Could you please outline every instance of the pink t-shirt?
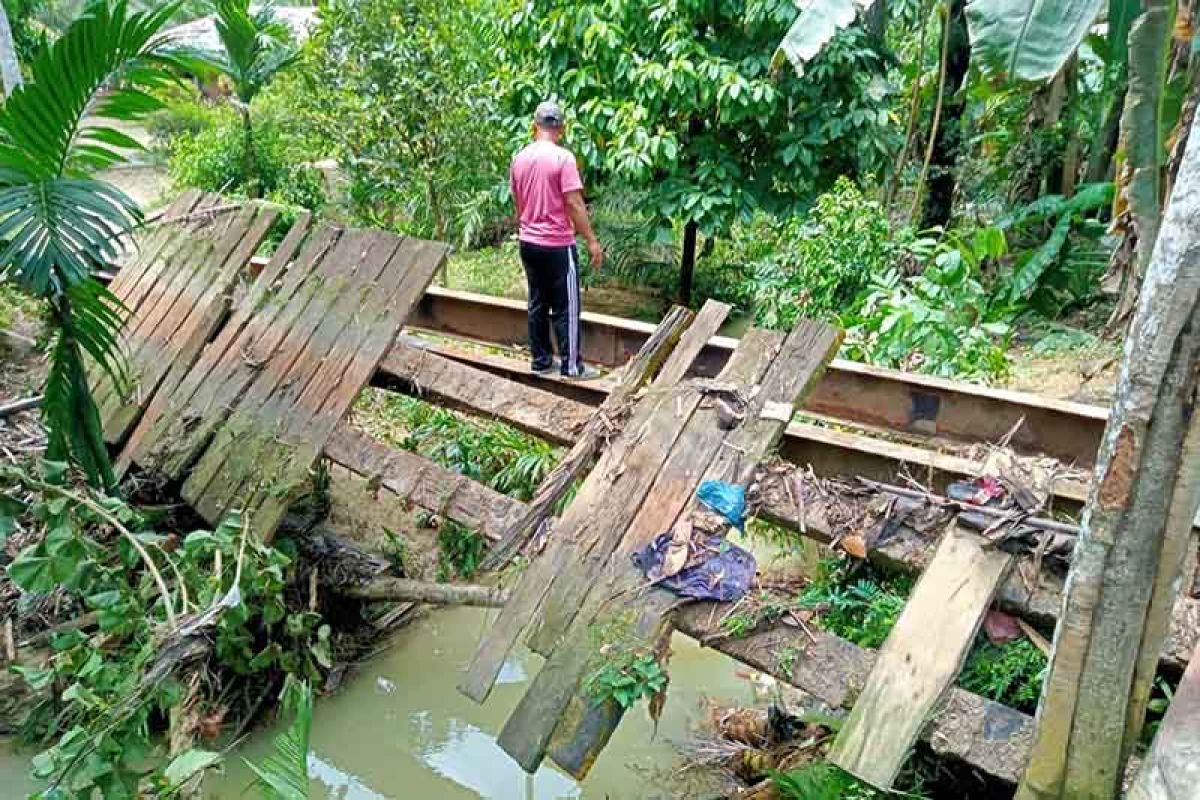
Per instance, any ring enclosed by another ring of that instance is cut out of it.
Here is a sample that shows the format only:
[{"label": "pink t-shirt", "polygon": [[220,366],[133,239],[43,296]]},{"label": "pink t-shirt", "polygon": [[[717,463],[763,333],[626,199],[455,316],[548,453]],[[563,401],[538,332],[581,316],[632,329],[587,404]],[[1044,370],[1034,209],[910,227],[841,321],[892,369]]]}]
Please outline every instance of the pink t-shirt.
[{"label": "pink t-shirt", "polygon": [[515,156],[510,169],[510,188],[519,213],[519,241],[550,247],[575,245],[575,233],[566,209],[565,195],[569,192],[582,190],[583,186],[574,157],[569,151],[548,140],[540,140],[527,145]]}]

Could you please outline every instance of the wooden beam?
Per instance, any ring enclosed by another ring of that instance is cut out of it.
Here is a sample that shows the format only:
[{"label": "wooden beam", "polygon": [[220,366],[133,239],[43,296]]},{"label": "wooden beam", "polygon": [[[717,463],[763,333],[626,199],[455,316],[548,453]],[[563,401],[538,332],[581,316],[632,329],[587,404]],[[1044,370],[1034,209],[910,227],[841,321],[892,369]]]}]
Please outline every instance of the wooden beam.
[{"label": "wooden beam", "polygon": [[376,384],[434,402],[440,405],[497,420],[557,444],[571,445],[577,441],[596,409],[537,388],[498,378],[491,373],[439,355],[428,347],[427,343],[413,337],[400,337],[381,363]]},{"label": "wooden beam", "polygon": [[525,514],[517,520],[481,562],[481,569],[492,570],[501,568],[524,547],[575,482],[592,464],[603,445],[620,432],[630,412],[637,392],[663,367],[663,373],[655,383],[675,384],[706,341],[715,332],[725,314],[710,313],[701,320],[688,309],[676,305],[669,313],[636,355],[622,368],[620,378],[604,401],[579,432],[570,450],[542,481]]},{"label": "wooden beam", "polygon": [[[940,451],[937,444],[924,447],[806,422],[790,422],[779,448],[780,456],[794,463],[811,465],[821,475],[854,474],[885,481],[892,480],[901,469],[907,469],[936,490],[943,490],[949,482],[979,475],[979,461]],[[612,386],[610,381],[566,382],[552,376],[532,376],[523,362],[497,355],[472,353],[440,343],[428,343],[429,351],[505,380],[558,395],[571,410],[569,416],[586,414],[583,404],[595,408],[603,402]],[[1088,488],[1083,482],[1064,479],[1054,482],[1055,508],[1069,510],[1077,509],[1086,501]],[[458,401],[457,408],[502,420],[519,428],[525,424],[519,405],[509,406],[487,403],[476,405]],[[569,433],[552,419],[543,420],[541,436],[555,442],[573,441]],[[403,385],[385,368],[376,375],[374,384],[388,389]],[[427,382],[426,390],[432,394],[440,388]]]},{"label": "wooden beam", "polygon": [[986,547],[984,538],[953,525],[944,534],[931,563],[923,573],[879,653],[866,684],[828,755],[830,761],[857,777],[881,789],[890,791],[925,722],[956,680],[998,586],[1011,567],[1012,555]]},{"label": "wooden beam", "polygon": [[[996,442],[1023,420],[1011,442],[1020,452],[1046,454],[1068,463],[1092,466],[1107,416],[1105,408],[878,367],[837,359],[832,362],[825,380],[814,392],[809,404],[811,411],[862,424],[877,425],[895,430],[931,434],[967,442]],[[527,339],[527,305],[522,301],[431,287],[410,322],[413,326],[500,346],[522,345]],[[654,329],[654,325],[585,311],[582,317],[585,359],[604,365],[617,366],[638,350]],[[735,347],[736,338],[714,337],[697,360],[698,375],[716,375]]]},{"label": "wooden beam", "polygon": [[412,453],[390,447],[342,422],[335,430],[326,446],[325,455],[335,462],[375,482],[404,499],[431,512],[441,514],[496,541],[511,519],[524,510],[522,504],[485,486]]}]

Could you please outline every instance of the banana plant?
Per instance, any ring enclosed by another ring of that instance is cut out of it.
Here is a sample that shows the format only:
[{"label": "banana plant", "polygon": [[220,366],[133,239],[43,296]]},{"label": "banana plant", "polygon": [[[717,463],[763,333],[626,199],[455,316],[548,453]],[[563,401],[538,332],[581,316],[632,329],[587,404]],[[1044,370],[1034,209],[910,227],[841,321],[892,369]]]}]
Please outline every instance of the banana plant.
[{"label": "banana plant", "polygon": [[123,151],[141,147],[137,141],[112,126],[111,120],[136,121],[162,105],[150,92],[171,80],[171,70],[184,66],[160,31],[179,6],[171,2],[136,13],[123,0],[91,2],[57,40],[41,48],[29,62],[29,79],[15,90],[0,109],[0,281],[11,281],[46,303],[52,334],[49,369],[41,408],[49,433],[49,459],[74,461],[95,485],[111,487],[114,479],[85,367],[85,355],[121,385],[126,376],[116,341],[125,313],[118,299],[94,278],[95,271],[115,262],[143,217],[136,203],[117,188],[94,177],[95,172],[124,161]]}]

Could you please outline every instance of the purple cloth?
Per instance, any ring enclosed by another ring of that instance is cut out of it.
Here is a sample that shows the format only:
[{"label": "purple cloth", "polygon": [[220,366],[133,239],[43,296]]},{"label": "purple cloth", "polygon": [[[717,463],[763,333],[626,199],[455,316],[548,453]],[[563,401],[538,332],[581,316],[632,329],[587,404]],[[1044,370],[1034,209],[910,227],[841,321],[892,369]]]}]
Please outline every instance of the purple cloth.
[{"label": "purple cloth", "polygon": [[632,555],[633,562],[649,580],[681,596],[699,599],[726,602],[738,599],[748,591],[756,573],[756,561],[751,553],[728,542],[721,536],[710,537],[706,543],[709,552],[700,563],[686,567],[673,576],[661,579],[661,568],[672,538],[670,532],[661,533],[650,545]]}]

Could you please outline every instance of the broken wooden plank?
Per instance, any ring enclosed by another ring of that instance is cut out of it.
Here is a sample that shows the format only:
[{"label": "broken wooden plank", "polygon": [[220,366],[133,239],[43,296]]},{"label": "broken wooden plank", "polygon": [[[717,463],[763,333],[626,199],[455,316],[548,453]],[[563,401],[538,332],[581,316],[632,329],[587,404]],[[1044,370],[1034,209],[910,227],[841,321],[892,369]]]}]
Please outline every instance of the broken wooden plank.
[{"label": "broken wooden plank", "polygon": [[984,538],[954,525],[944,535],[932,562],[922,575],[879,654],[863,692],[857,698],[847,723],[842,727],[827,758],[860,779],[889,791],[926,721],[957,678],[995,592],[1012,564],[1012,556],[989,546]]},{"label": "broken wooden plank", "polygon": [[[566,565],[579,560],[593,542],[611,540],[632,518],[668,451],[698,403],[700,394],[694,390],[679,399],[670,393],[674,386],[666,384],[678,371],[664,367],[620,436],[610,443],[563,516],[544,553],[528,566],[515,587],[512,599],[485,636],[459,688],[467,696],[481,703],[486,699],[513,644],[533,620]],[[692,325],[719,326],[730,309],[727,305],[708,301]],[[682,341],[667,361],[684,359],[690,351]]]},{"label": "broken wooden plank", "polygon": [[362,600],[377,601],[402,601],[436,605],[460,605],[490,607],[499,607],[505,604],[509,592],[501,587],[466,584],[434,583],[403,578],[380,577],[363,584],[347,586],[340,589],[339,593],[346,597]]},{"label": "broken wooden plank", "polygon": [[557,444],[574,444],[596,409],[539,389],[525,386],[439,355],[428,348],[422,340],[402,335],[381,362],[379,374],[385,376],[387,388],[400,387],[406,393],[446,407],[497,420]]},{"label": "broken wooden plank", "polygon": [[1149,752],[1127,796],[1127,800],[1180,800],[1200,797],[1200,646],[1198,646],[1182,679],[1176,689],[1167,712],[1160,724]]},{"label": "broken wooden plank", "polygon": [[523,504],[464,476],[446,469],[418,455],[390,447],[343,423],[338,425],[325,447],[325,454],[328,458],[429,512],[441,515],[475,531],[493,541],[497,540],[507,525],[525,510]]},{"label": "broken wooden plank", "polygon": [[[481,569],[492,570],[501,568],[525,546],[581,474],[591,465],[602,446],[621,430],[636,394],[662,365],[664,373],[659,386],[675,384],[715,329],[714,321],[718,315],[712,311],[696,325],[697,317],[687,308],[675,306],[668,313],[652,335],[634,357],[622,368],[620,380],[577,437],[569,452],[542,481],[529,504],[527,513],[515,522],[481,562]],[[678,343],[681,349],[679,358],[668,358]]]},{"label": "broken wooden plank", "polygon": [[[309,473],[338,422],[375,369],[444,258],[448,248],[442,244],[378,233],[366,234],[359,269],[343,274],[334,293],[322,293],[282,349],[286,363],[277,368],[278,382],[255,381],[224,424],[225,435],[218,434],[184,484],[182,493],[210,522],[237,508],[250,514],[257,531],[267,539],[306,484]],[[269,363],[262,374],[273,373]],[[243,436],[252,433],[249,443]]]},{"label": "broken wooden plank", "polygon": [[[785,624],[763,625],[739,639],[730,637],[720,623],[733,604],[695,603],[676,609],[671,616],[677,631],[749,666],[762,671],[811,694],[835,708],[845,708],[865,685],[876,651],[864,649],[811,625],[808,631]],[[1033,718],[966,691],[954,687],[920,736],[935,752],[956,758],[990,775],[1010,783],[1018,781],[1032,741]],[[446,514],[450,519],[474,527],[474,518],[455,518],[453,505]],[[500,495],[501,501],[518,508],[524,504]],[[471,482],[476,490],[490,491],[478,483]],[[371,471],[363,469],[358,474],[369,475]],[[412,454],[392,450],[406,457]]]},{"label": "broken wooden plank", "polygon": [[[606,605],[635,594],[646,580],[631,564],[630,555],[649,544],[659,532],[670,529],[681,514],[698,505],[693,493],[701,480],[719,480],[746,486],[757,469],[757,464],[774,448],[794,412],[819,381],[824,369],[839,347],[843,334],[832,326],[802,319],[779,346],[777,338],[770,348],[777,356],[763,368],[766,374],[761,386],[753,390],[744,421],[723,437],[696,432],[696,442],[707,442],[710,449],[687,452],[682,444],[672,456],[676,461],[659,473],[665,490],[652,501],[645,502],[616,552],[611,581],[593,587],[574,626],[574,632],[567,632],[563,648],[580,647],[593,617]],[[577,685],[568,706],[552,734],[554,744],[549,753],[558,765],[579,779],[585,776],[622,717],[616,705],[596,703]],[[658,588],[646,590],[636,599],[641,608],[635,632],[649,648],[669,623],[663,617],[678,601],[670,592]],[[720,431],[716,409],[708,409],[707,425]],[[754,337],[770,337],[767,332],[752,330],[742,340],[744,344]],[[723,372],[718,382],[727,380]]]}]

